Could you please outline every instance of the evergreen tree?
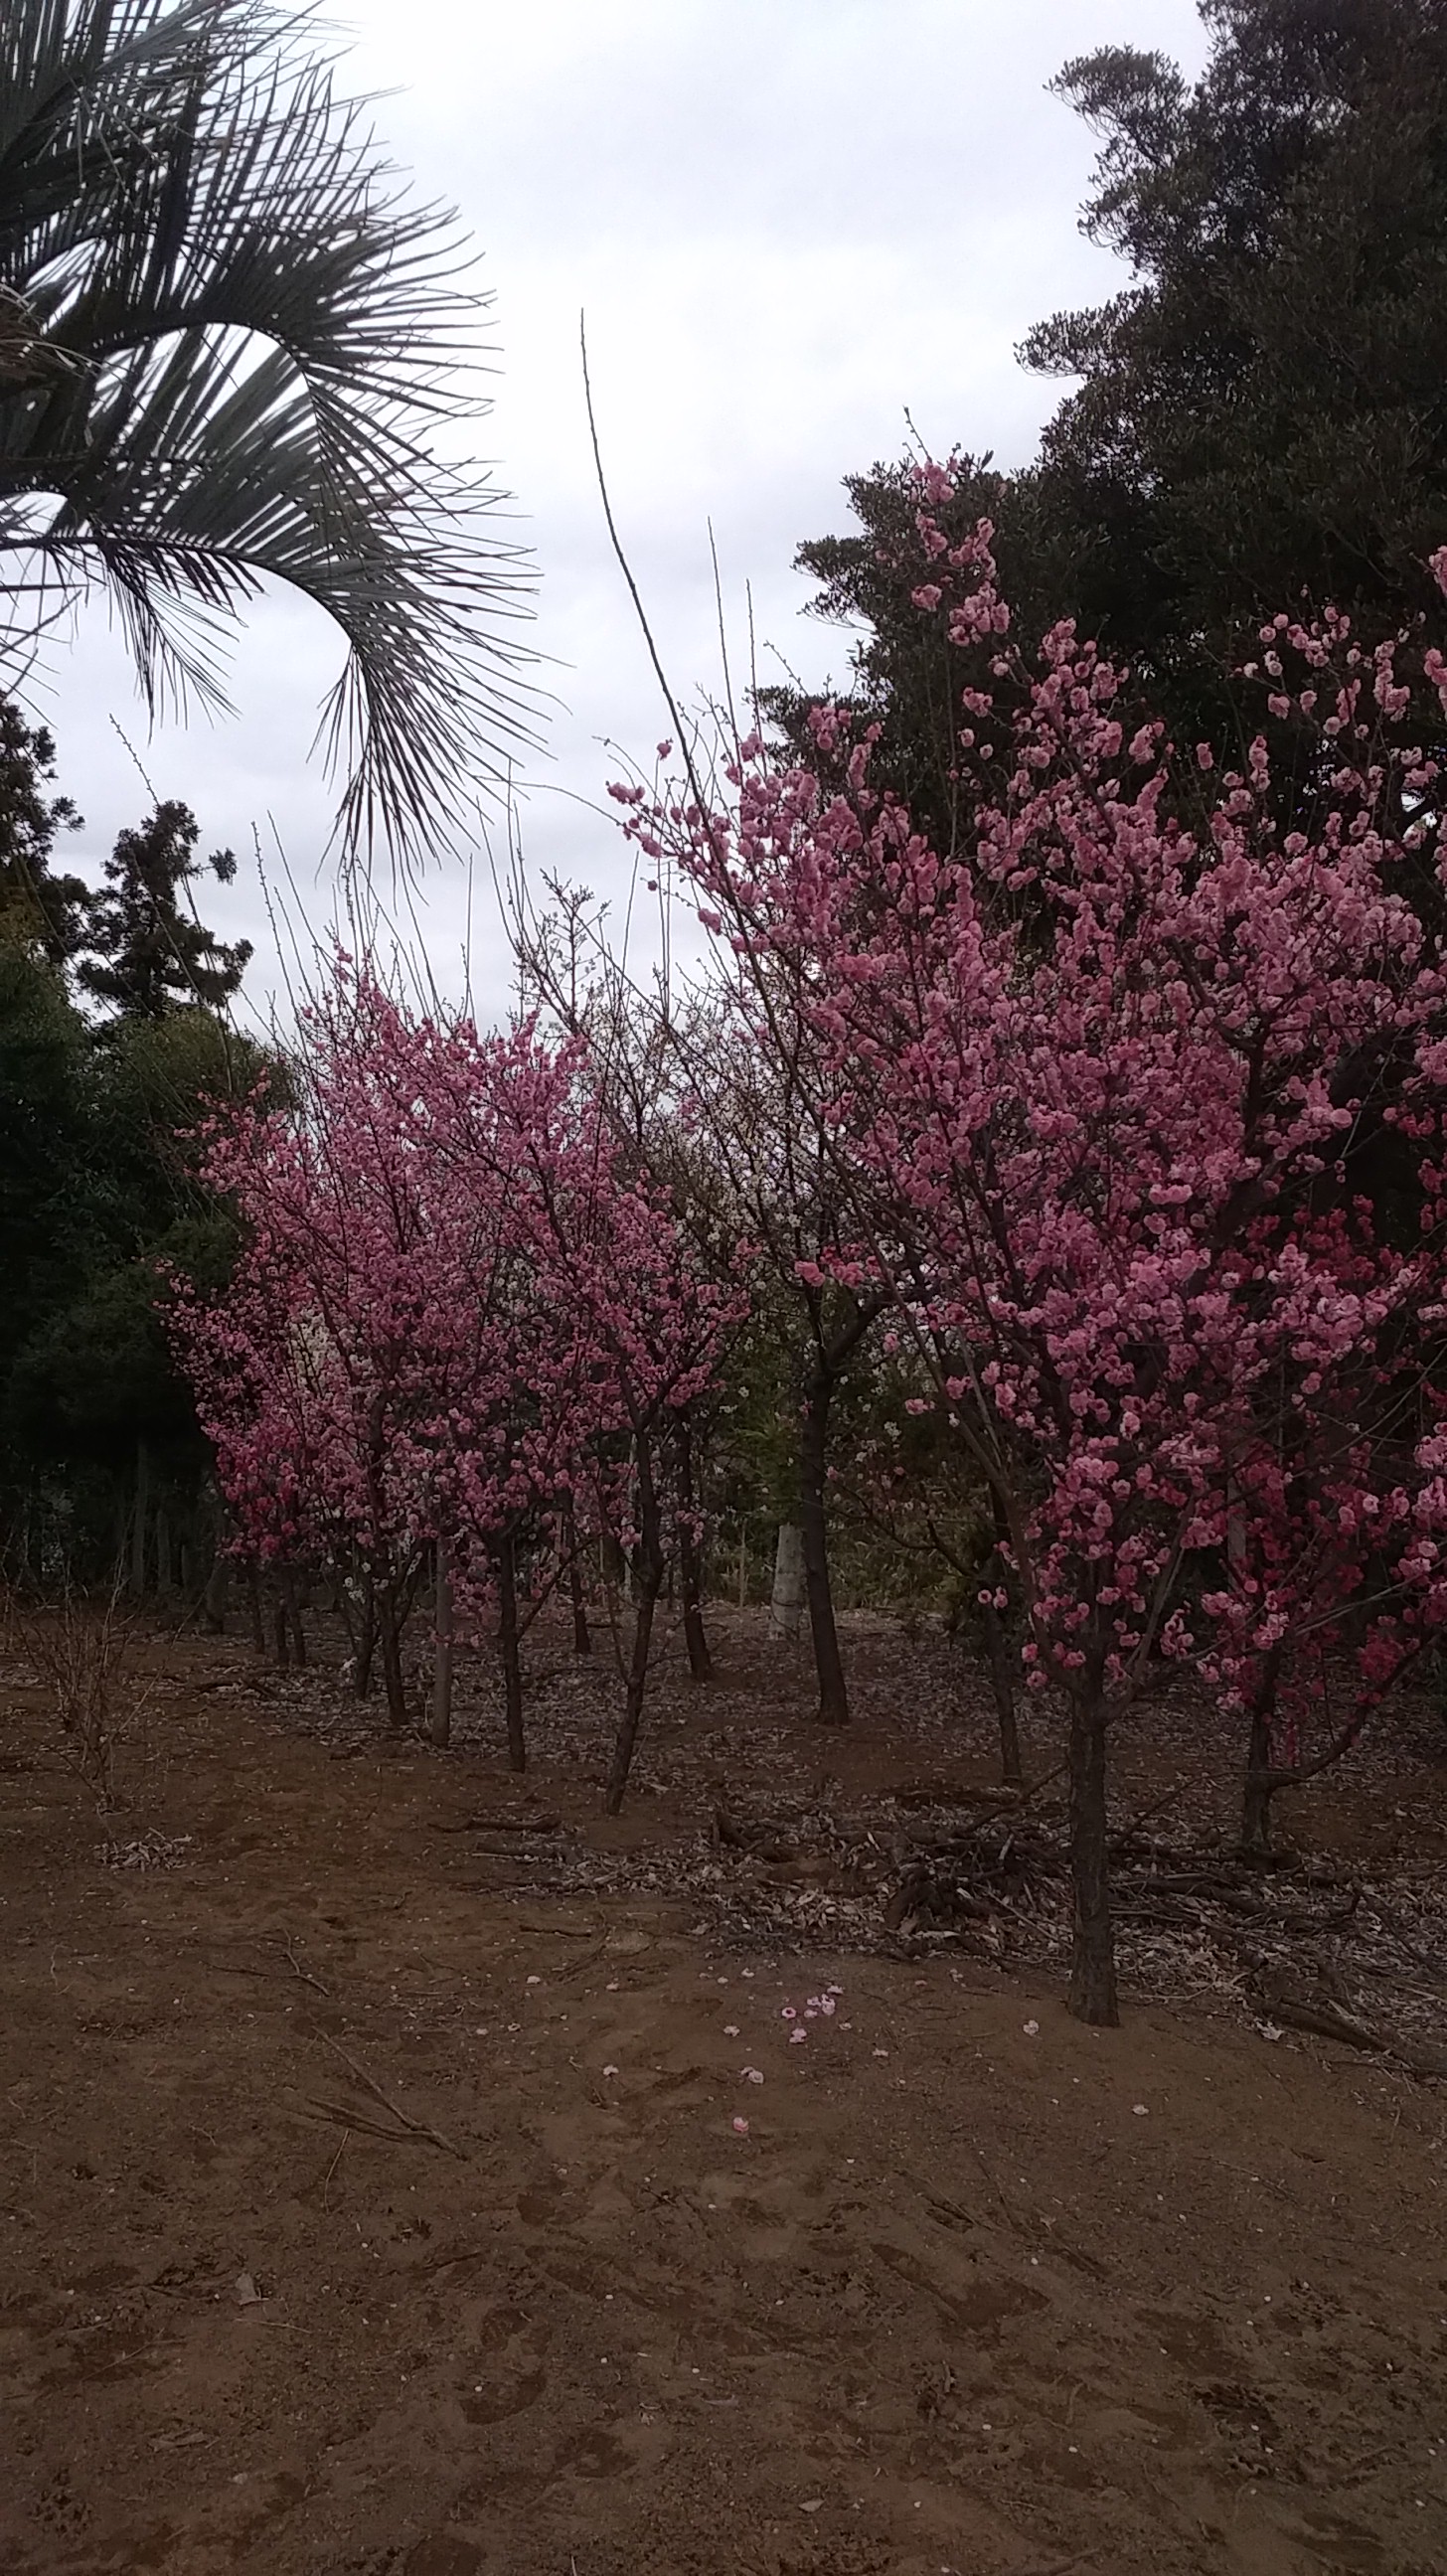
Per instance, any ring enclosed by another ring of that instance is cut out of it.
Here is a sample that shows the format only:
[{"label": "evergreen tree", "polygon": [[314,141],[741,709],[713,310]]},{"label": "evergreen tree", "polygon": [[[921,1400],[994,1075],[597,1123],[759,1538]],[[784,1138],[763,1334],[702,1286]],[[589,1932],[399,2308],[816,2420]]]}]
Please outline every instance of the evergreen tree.
[{"label": "evergreen tree", "polygon": [[[1136,672],[1141,693],[1184,739],[1230,740],[1236,714],[1231,669],[1249,654],[1260,615],[1308,598],[1351,612],[1368,643],[1398,630],[1434,598],[1426,558],[1447,534],[1447,10],[1440,0],[1199,0],[1214,43],[1195,86],[1161,55],[1111,47],[1067,64],[1056,86],[1103,138],[1083,229],[1130,264],[1132,283],[1103,306],[1042,322],[1021,347],[1026,365],[1080,380],[1045,431],[1038,461],[1014,474],[971,468],[951,512],[995,521],[995,551],[1024,639],[1067,614]],[[863,631],[852,657],[854,698],[884,728],[877,767],[947,847],[960,826],[951,721],[961,672],[922,619],[898,565],[915,504],[905,466],[880,464],[845,485],[861,532],[808,542],[795,560],[819,579],[818,613]],[[802,700],[774,690],[764,708],[801,748]]]},{"label": "evergreen tree", "polygon": [[1263,612],[1307,595],[1351,611],[1378,633],[1395,628],[1432,600],[1426,557],[1447,532],[1447,13],[1440,0],[1200,0],[1214,40],[1205,72],[1193,88],[1163,56],[1110,47],[1067,64],[1056,86],[1103,138],[1083,229],[1127,260],[1135,282],[1103,306],[1045,321],[1023,343],[1025,364],[1082,380],[1044,433],[1042,506],[1072,542],[1075,599],[1088,627],[1158,672],[1187,704],[1228,661],[1233,640]]},{"label": "evergreen tree", "polygon": [[[155,1020],[186,1004],[218,1009],[237,989],[252,950],[248,942],[225,944],[200,922],[187,898],[192,881],[203,871],[195,854],[200,827],[187,805],[175,800],[161,802],[143,825],[121,832],[105,868],[107,887],[95,900],[86,946],[92,951],[77,966],[77,981],[88,994],[113,1006],[122,1017]],[[204,862],[218,882],[229,883],[236,873],[233,853],[222,850]]]},{"label": "evergreen tree", "polygon": [[50,860],[58,833],[79,828],[82,819],[68,796],[47,797],[45,789],[54,776],[55,748],[47,728],[30,728],[14,701],[0,695],[0,928],[10,937],[35,946],[56,965],[69,960],[82,942],[91,898],[89,888],[79,876],[54,874]]}]

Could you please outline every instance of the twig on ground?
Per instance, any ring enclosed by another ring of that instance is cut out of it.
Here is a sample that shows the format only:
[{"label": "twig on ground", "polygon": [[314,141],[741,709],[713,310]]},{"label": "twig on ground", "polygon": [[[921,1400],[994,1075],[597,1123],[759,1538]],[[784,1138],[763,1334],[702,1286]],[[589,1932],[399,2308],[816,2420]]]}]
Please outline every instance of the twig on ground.
[{"label": "twig on ground", "polygon": [[280,1944],[285,1958],[299,1979],[325,1998],[330,1999],[330,1990],[300,1963],[289,1941],[283,1940]]},{"label": "twig on ground", "polygon": [[404,2111],[376,2080],[336,2041],[325,2033],[317,2033],[318,2037],[339,2056],[353,2076],[400,2124],[404,2130],[427,2139],[460,2161],[466,2161],[466,2151],[429,2124],[417,2121]]},{"label": "twig on ground", "polygon": [[344,2131],[323,2181],[321,2199],[323,2210],[327,2207],[327,2197],[329,2186],[352,2132],[349,2126]]}]

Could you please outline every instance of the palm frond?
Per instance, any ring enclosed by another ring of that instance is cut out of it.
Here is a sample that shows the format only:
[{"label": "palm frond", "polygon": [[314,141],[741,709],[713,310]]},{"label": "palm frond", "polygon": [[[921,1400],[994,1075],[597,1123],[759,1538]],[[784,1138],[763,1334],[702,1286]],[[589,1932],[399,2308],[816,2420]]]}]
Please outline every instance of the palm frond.
[{"label": "palm frond", "polygon": [[[321,727],[330,761],[346,765],[340,822],[351,853],[379,838],[406,860],[447,834],[531,729],[525,557],[498,530],[502,498],[481,465],[442,464],[428,445],[439,423],[483,412],[478,295],[453,217],[409,196],[373,140],[364,103],[338,98],[312,15],[257,0],[17,0],[0,21],[0,556],[113,593],[151,707],[192,694],[223,705],[222,646],[259,584],[278,578],[317,600],[348,638],[349,662]],[[0,565],[0,662],[29,641],[31,588]]]}]

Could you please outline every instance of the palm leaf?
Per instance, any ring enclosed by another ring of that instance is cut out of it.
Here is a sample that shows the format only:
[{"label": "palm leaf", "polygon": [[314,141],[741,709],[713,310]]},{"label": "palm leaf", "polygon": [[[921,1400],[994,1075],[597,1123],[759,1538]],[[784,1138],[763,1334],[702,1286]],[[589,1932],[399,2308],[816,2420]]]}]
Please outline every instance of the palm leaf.
[{"label": "palm leaf", "polygon": [[362,103],[338,98],[310,16],[252,0],[17,0],[0,23],[0,595],[0,665],[31,647],[39,601],[108,586],[152,709],[191,697],[224,706],[224,645],[261,585],[281,579],[319,602],[347,637],[349,660],[321,724],[330,763],[346,768],[340,819],[349,853],[380,839],[406,860],[446,837],[530,731],[524,558],[498,531],[502,499],[480,465],[442,465],[428,445],[438,423],[485,410],[466,248],[448,212],[408,197],[375,144]]}]

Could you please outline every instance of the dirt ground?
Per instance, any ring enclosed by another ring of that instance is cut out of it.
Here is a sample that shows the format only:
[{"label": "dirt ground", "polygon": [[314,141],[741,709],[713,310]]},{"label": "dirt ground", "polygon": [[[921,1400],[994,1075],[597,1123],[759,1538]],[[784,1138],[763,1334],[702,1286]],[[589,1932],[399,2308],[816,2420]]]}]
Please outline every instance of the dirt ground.
[{"label": "dirt ground", "polygon": [[[554,1638],[528,1780],[507,1778],[481,1696],[450,1753],[387,1747],[323,1672],[272,1677],[239,1642],[181,1637],[145,1649],[146,1697],[121,1763],[126,1810],[107,1819],[55,1763],[40,1690],[13,1639],[0,1685],[0,2566],[7,2576],[213,2576],[1144,2576],[1429,2576],[1447,2564],[1447,2252],[1441,2211],[1447,2090],[1331,2044],[1264,2033],[1233,1991],[1127,1996],[1123,2028],[1091,2034],[1067,2020],[1054,1974],[975,1944],[918,1956],[809,1947],[670,1874],[669,1854],[707,1855],[709,1814],[778,1797],[876,1799],[951,1765],[962,1782],[988,1778],[988,1732],[942,1680],[938,1644],[859,1629],[860,1719],[845,1743],[810,1727],[801,1664],[733,1616],[711,1687],[665,1678],[628,1813],[612,1828],[597,1813],[606,1674],[574,1676]],[[1379,1769],[1360,1841],[1377,1863],[1441,1874],[1447,1854],[1447,1777],[1417,1745]],[[1229,1770],[1184,1739],[1181,1794],[1229,1812]],[[1347,1833],[1343,1790],[1296,1822],[1329,1847]],[[788,1865],[753,1853],[729,1883],[789,1886]],[[1122,1762],[1125,1802],[1161,1786],[1141,1752]]]}]

